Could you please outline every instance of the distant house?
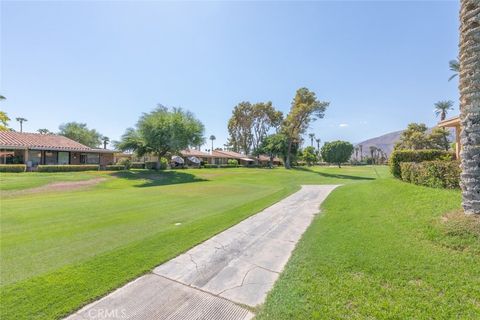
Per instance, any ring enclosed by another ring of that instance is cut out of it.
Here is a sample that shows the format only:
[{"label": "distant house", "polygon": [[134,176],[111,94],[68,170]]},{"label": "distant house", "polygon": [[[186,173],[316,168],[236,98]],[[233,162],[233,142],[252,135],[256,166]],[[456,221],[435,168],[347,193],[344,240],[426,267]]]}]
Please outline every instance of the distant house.
[{"label": "distant house", "polygon": [[103,167],[114,163],[114,151],[102,149],[91,148],[63,136],[51,134],[23,133],[8,131],[0,131],[0,164],[9,164],[18,163],[25,164],[30,168],[34,168],[39,165],[66,165],[97,164]]},{"label": "distant house", "polygon": [[233,160],[237,160],[239,164],[244,165],[254,164],[255,160],[245,155],[235,152],[231,151],[215,150],[212,153],[214,163],[211,164],[228,164],[228,160],[232,159]]},{"label": "distant house", "polygon": [[460,159],[461,145],[461,141],[460,137],[461,131],[461,127],[460,120],[459,116],[456,117],[444,120],[438,123],[438,127],[445,128],[455,128],[455,139],[456,151],[455,149],[457,159]]},{"label": "distant house", "polygon": [[209,153],[203,152],[199,150],[193,149],[185,149],[180,152],[181,155],[184,159],[186,164],[190,164],[191,160],[192,157],[196,158],[203,162],[204,163],[211,163],[213,158],[211,154]]}]

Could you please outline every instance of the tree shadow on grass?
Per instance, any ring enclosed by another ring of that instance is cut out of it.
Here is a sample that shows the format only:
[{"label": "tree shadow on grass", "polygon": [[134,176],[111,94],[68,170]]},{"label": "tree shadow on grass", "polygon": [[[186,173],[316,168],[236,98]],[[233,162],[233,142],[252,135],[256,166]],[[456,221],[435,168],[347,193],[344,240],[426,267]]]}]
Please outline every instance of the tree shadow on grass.
[{"label": "tree shadow on grass", "polygon": [[144,181],[140,184],[134,186],[137,187],[149,187],[170,185],[177,184],[200,182],[209,180],[200,178],[192,174],[184,172],[172,171],[162,171],[146,170],[144,171],[123,171],[111,173],[112,176],[122,179]]},{"label": "tree shadow on grass", "polygon": [[317,174],[324,177],[340,179],[357,180],[376,180],[376,178],[368,177],[356,176],[340,174],[336,174],[321,172],[311,170],[307,168],[297,167],[292,169],[294,170],[301,171],[310,173]]}]

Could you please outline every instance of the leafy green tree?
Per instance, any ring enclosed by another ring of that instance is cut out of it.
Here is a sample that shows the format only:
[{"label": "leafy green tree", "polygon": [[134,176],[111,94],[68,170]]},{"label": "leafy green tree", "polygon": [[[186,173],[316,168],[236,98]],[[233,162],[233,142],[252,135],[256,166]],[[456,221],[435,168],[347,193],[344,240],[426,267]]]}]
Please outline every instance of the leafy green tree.
[{"label": "leafy green tree", "polygon": [[[269,135],[263,139],[261,144],[258,150],[258,154],[264,153],[268,155],[270,159],[270,167],[274,166],[273,165],[273,160],[276,156],[280,157],[285,161],[286,156],[288,147],[288,140],[285,135],[281,133]],[[297,151],[295,148],[295,152]]]},{"label": "leafy green tree", "polygon": [[302,150],[302,160],[306,162],[308,166],[310,166],[314,164],[318,161],[318,159],[315,148],[313,146],[309,146]]},{"label": "leafy green tree", "polygon": [[430,143],[427,134],[428,129],[426,125],[422,123],[410,123],[405,131],[402,132],[400,139],[395,145],[395,150],[403,149],[418,150],[425,149],[429,149]]},{"label": "leafy green tree", "polygon": [[101,144],[101,140],[102,136],[99,132],[94,129],[89,129],[85,123],[70,122],[60,125],[58,134],[66,137],[92,148],[97,148]]},{"label": "leafy green tree", "polygon": [[460,67],[459,61],[455,59],[456,60],[453,60],[449,61],[449,65],[450,71],[454,72],[451,77],[447,80],[450,81],[456,77],[458,76]]},{"label": "leafy green tree", "polygon": [[338,167],[341,167],[341,164],[346,162],[349,160],[353,153],[354,148],[352,144],[348,142],[344,141],[334,141],[325,143],[321,150],[321,153],[323,160],[329,163],[333,163],[338,165]]},{"label": "leafy green tree", "polygon": [[454,102],[450,100],[446,101],[440,101],[436,103],[435,104],[435,114],[438,118],[439,115],[441,121],[445,120],[448,113],[448,111],[453,110],[453,108]]},{"label": "leafy green tree", "polygon": [[49,130],[45,128],[41,128],[43,129],[38,129],[37,132],[41,134],[51,134],[53,133]]},{"label": "leafy green tree", "polygon": [[10,119],[5,112],[1,111],[0,112],[0,131],[7,131],[9,130],[8,125],[8,121],[10,121]]},{"label": "leafy green tree", "polygon": [[160,105],[150,113],[144,113],[137,123],[135,128],[128,128],[120,141],[115,144],[118,149],[124,151],[133,151],[139,156],[143,156],[150,153],[155,154],[158,158],[157,168],[158,168],[162,158],[170,154],[174,154],[191,146],[196,146],[204,143],[204,125],[198,120],[194,116],[191,112],[182,110],[181,108],[173,108],[170,110],[164,106]]},{"label": "leafy green tree", "polygon": [[282,125],[282,131],[286,136],[288,140],[287,151],[285,166],[287,169],[291,168],[291,157],[294,144],[299,144],[301,139],[301,135],[305,133],[312,121],[323,118],[326,110],[329,104],[328,102],[322,102],[317,99],[315,93],[306,88],[299,88],[297,91],[292,103],[290,111]]},{"label": "leafy green tree", "polygon": [[229,142],[233,150],[237,152],[241,150],[247,154],[249,154],[252,146],[253,140],[253,135],[252,131],[254,114],[252,103],[244,101],[235,106],[233,110],[232,115],[228,122]]},{"label": "leafy green tree", "polygon": [[429,148],[432,149],[440,149],[448,151],[450,147],[450,140],[449,142],[450,133],[449,131],[443,128],[435,127],[437,128],[432,129],[432,131],[428,136],[428,137],[430,144]]},{"label": "leafy green tree", "polygon": [[244,101],[238,104],[234,109],[228,123],[229,139],[229,144],[235,152],[242,151],[246,154],[250,154],[252,152],[257,153],[256,150],[272,128],[278,129],[282,122],[283,118],[283,114],[275,109],[271,102],[250,104],[252,103]]}]

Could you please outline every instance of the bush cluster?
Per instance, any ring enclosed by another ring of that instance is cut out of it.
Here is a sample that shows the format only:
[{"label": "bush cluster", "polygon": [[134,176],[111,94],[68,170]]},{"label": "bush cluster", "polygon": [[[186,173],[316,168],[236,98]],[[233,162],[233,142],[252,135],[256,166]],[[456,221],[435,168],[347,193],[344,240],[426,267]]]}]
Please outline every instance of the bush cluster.
[{"label": "bush cluster", "polygon": [[237,167],[239,163],[238,164],[238,160],[234,159],[228,159],[227,163],[230,167],[231,166]]},{"label": "bush cluster", "polygon": [[401,168],[400,166],[402,162],[414,162],[431,161],[440,159],[451,155],[451,153],[441,150],[395,150],[391,155],[389,160],[390,170],[394,177],[401,178]]},{"label": "bush cluster", "polygon": [[145,169],[145,163],[141,162],[131,162],[130,167],[132,169]]},{"label": "bush cluster", "polygon": [[99,170],[99,165],[38,165],[37,170],[39,172],[61,172],[80,171],[84,171]]},{"label": "bush cluster", "polygon": [[[122,158],[124,159],[121,159],[115,164],[118,165],[124,166],[124,169],[128,170],[129,169],[130,169],[132,163],[130,159],[126,158]],[[121,170],[123,170],[122,168]]]},{"label": "bush cluster", "polygon": [[[161,158],[160,161],[158,170],[166,170],[168,166],[168,160],[164,158]],[[149,162],[145,162],[145,169],[151,169],[149,170],[156,169],[157,169],[157,161],[150,161]]]},{"label": "bush cluster", "polygon": [[24,164],[0,164],[0,172],[25,172],[26,170],[26,165]]},{"label": "bush cluster", "polygon": [[401,180],[419,185],[437,188],[443,188],[454,189],[460,187],[460,176],[461,170],[459,161],[454,161],[437,160],[433,161],[425,161],[420,163],[410,162],[403,162],[400,164],[401,170]]},{"label": "bush cluster", "polygon": [[125,165],[107,165],[105,168],[105,170],[111,171],[128,170]]}]

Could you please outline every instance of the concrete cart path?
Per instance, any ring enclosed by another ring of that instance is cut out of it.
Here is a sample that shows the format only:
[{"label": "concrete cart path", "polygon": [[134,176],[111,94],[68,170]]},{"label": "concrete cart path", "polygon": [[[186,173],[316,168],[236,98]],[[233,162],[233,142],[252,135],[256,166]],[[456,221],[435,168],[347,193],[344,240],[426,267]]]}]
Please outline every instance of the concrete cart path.
[{"label": "concrete cart path", "polygon": [[319,206],[337,186],[331,185],[305,185],[297,192],[255,215],[226,230],[173,259],[155,268],[152,273],[141,277],[96,302],[86,306],[68,318],[69,320],[80,319],[230,319],[241,320],[253,318],[253,314],[241,305],[254,307],[263,303],[267,294],[282,271],[299,239],[310,224],[314,215],[320,211]]}]

